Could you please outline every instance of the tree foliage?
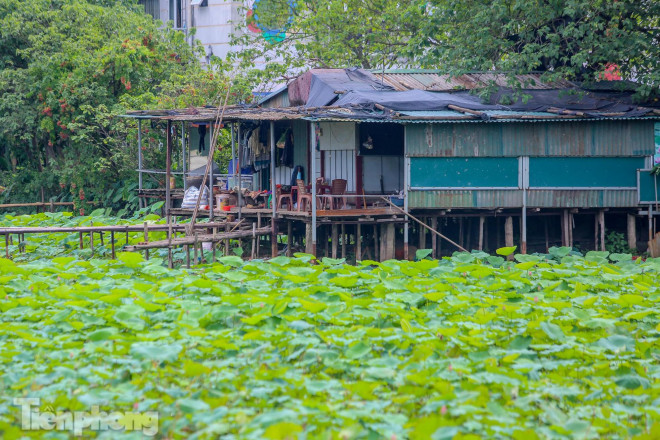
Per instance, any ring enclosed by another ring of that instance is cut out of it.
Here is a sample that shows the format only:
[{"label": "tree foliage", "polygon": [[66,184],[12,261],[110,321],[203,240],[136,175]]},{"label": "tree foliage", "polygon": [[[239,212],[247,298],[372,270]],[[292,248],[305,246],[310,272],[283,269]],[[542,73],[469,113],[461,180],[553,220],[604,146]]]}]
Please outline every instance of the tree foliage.
[{"label": "tree foliage", "polygon": [[[284,39],[263,38],[248,32],[241,34],[240,41],[251,46],[241,53],[243,60],[280,61],[283,67],[339,67],[356,66],[379,69],[393,67],[430,68],[456,75],[472,71],[498,70],[514,74],[541,71],[547,80],[560,79],[582,82],[600,80],[607,69],[625,79],[639,81],[641,94],[644,98],[656,91],[660,82],[660,17],[660,2],[653,0],[532,0],[328,0],[302,0],[297,3]],[[281,6],[258,12],[263,0],[257,3],[256,11],[261,21],[269,22],[268,14],[285,14],[290,3],[286,0],[270,0]]]},{"label": "tree foliage", "polygon": [[654,0],[536,0],[532,1],[510,0],[433,0],[428,2],[424,19],[409,43],[408,49],[412,60],[422,67],[439,67],[455,74],[473,70],[496,70],[515,73],[544,72],[547,79],[564,79],[583,82],[592,82],[602,78],[605,70],[614,68],[623,79],[635,79],[642,85],[641,95],[649,95],[660,82],[660,54],[659,37],[660,3]]},{"label": "tree foliage", "polygon": [[[134,122],[116,117],[130,108],[181,107],[214,103],[227,85],[224,75],[204,70],[199,62],[200,50],[187,44],[183,34],[154,21],[132,2],[94,2],[82,0],[0,0],[0,152],[2,156],[3,182],[8,188],[4,195],[6,200],[35,201],[42,186],[47,194],[70,193],[76,200],[103,197],[112,187],[121,187],[121,182],[135,180],[136,132]],[[157,128],[146,134],[147,142],[159,134]]]},{"label": "tree foliage", "polygon": [[[416,1],[370,0],[304,0],[293,3],[289,0],[262,0],[255,5],[255,12],[258,18],[256,25],[264,30],[277,25],[286,29],[286,37],[281,39],[270,37],[266,31],[260,35],[250,32],[243,32],[235,37],[235,43],[247,48],[236,55],[243,61],[273,62],[270,73],[277,73],[274,66],[278,64],[286,70],[309,67],[336,67],[357,66],[365,68],[392,67],[404,61],[398,58],[404,55],[408,42],[420,23],[424,9]],[[288,25],[277,17],[292,15]]]}]

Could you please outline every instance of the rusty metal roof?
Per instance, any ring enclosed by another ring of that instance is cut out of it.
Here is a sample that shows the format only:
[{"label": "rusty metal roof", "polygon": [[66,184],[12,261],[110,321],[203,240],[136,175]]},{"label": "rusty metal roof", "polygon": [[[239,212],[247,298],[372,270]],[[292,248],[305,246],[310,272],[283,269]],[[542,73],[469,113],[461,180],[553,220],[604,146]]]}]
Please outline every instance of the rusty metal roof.
[{"label": "rusty metal roof", "polygon": [[[461,90],[470,90],[495,85],[502,87],[511,87],[510,78],[504,73],[487,72],[471,73],[453,77],[436,70],[410,69],[412,70],[398,70],[372,71],[373,75],[380,79],[383,83],[392,87],[398,91],[419,90],[445,92]],[[542,73],[531,73],[523,75],[516,75],[514,80],[521,84],[524,89],[535,90],[568,88],[577,86],[569,81],[560,81],[546,82],[541,79]]]}]

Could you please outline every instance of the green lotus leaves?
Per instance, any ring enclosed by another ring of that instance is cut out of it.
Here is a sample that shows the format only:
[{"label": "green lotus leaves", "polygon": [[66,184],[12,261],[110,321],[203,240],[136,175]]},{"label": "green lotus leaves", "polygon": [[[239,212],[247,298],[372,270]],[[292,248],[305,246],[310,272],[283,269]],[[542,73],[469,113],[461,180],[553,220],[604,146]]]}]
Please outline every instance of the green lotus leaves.
[{"label": "green lotus leaves", "polygon": [[[633,260],[626,254],[589,253],[585,258],[568,248],[551,248],[547,254],[519,255],[510,247],[491,257],[483,252],[459,253],[435,261],[420,252],[417,261],[362,262],[352,267],[342,259],[314,258],[307,254],[246,262],[235,255],[221,257],[216,264],[168,270],[160,253],[153,251],[148,262],[139,254],[119,253],[116,261],[107,260],[107,246],[95,241],[95,256],[78,249],[77,235],[57,234],[24,239],[33,246],[24,254],[10,244],[14,261],[0,258],[0,388],[0,438],[42,438],[49,432],[20,430],[20,408],[12,404],[13,397],[41,397],[44,408],[84,410],[96,404],[104,411],[159,411],[159,438],[322,439],[609,438],[654,438],[660,435],[660,366],[660,259]],[[88,222],[80,218],[39,216],[4,218],[6,224],[38,222]],[[125,434],[87,432],[85,436],[110,437]],[[98,212],[93,224],[111,221]],[[137,232],[128,242],[141,240]]]}]

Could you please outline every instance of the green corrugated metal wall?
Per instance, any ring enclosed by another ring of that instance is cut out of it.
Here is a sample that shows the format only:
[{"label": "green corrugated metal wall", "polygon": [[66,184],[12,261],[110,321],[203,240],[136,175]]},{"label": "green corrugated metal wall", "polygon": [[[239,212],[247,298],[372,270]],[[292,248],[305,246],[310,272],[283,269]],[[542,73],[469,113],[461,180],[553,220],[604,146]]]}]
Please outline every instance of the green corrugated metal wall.
[{"label": "green corrugated metal wall", "polygon": [[414,124],[406,125],[406,139],[408,155],[412,157],[438,157],[457,156],[461,157],[542,156],[646,156],[654,154],[654,121],[607,120],[605,121],[573,122],[478,123]]},{"label": "green corrugated metal wall", "polygon": [[[522,208],[522,190],[432,190],[430,191],[410,191],[408,203],[410,209],[478,208],[483,209],[508,208]],[[532,208],[618,208],[633,207],[637,206],[637,190],[527,190],[527,207]]]}]

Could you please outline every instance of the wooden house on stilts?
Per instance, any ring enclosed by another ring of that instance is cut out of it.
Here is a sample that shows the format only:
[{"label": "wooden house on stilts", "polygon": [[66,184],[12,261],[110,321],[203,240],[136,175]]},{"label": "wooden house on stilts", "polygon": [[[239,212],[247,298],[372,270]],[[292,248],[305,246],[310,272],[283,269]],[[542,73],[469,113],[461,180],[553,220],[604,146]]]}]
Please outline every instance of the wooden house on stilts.
[{"label": "wooden house on stilts", "polygon": [[[609,230],[623,234],[629,247],[644,251],[655,236],[658,210],[658,183],[651,171],[660,159],[660,110],[656,106],[633,103],[632,93],[608,88],[605,82],[590,90],[568,83],[543,83],[537,74],[518,78],[527,88],[517,92],[507,89],[504,76],[488,73],[449,78],[432,71],[367,71],[360,69],[321,69],[309,71],[252,106],[226,108],[222,123],[231,130],[232,156],[229,173],[211,176],[217,191],[230,193],[241,188],[232,208],[220,209],[212,196],[202,214],[211,217],[236,217],[271,226],[270,255],[303,251],[320,256],[380,260],[415,257],[415,249],[432,249],[436,258],[461,248],[487,250],[516,245],[520,252],[546,252],[550,246],[572,246],[582,250],[605,249]],[[174,144],[171,133],[177,133],[182,151],[178,172],[190,175],[190,153],[198,142],[196,126],[207,123],[212,130],[217,111],[214,107],[173,111],[133,111],[130,117],[165,121],[168,128],[168,169],[162,171],[169,182]],[[182,190],[162,190],[168,216],[188,216],[192,210],[177,207],[172,195]],[[493,91],[485,100],[470,90],[490,85]],[[141,187],[142,197],[161,194]],[[140,158],[140,175],[155,170],[145,170]]]}]

